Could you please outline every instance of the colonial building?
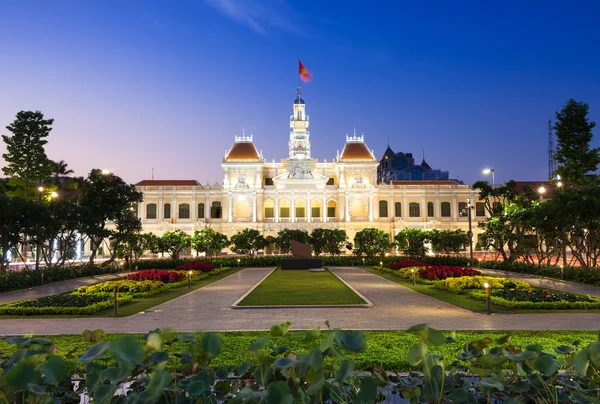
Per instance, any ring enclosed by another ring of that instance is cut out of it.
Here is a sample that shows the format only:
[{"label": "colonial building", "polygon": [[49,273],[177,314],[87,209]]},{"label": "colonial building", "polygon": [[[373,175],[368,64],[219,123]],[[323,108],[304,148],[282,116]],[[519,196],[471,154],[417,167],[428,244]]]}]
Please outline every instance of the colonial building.
[{"label": "colonial building", "polygon": [[[281,229],[290,228],[310,231],[318,227],[344,229],[352,240],[357,231],[369,227],[376,227],[394,235],[405,227],[425,229],[468,229],[468,220],[460,214],[466,208],[468,199],[477,195],[469,186],[452,181],[391,181],[386,184],[378,184],[378,162],[373,151],[367,147],[364,136],[346,136],[342,150],[333,161],[319,161],[311,156],[311,135],[309,131],[310,120],[299,88],[289,120],[288,156],[278,161],[267,161],[254,143],[260,140],[248,135],[235,136],[233,145],[225,153],[221,164],[223,175],[221,184],[203,186],[195,180],[183,181],[144,180],[135,185],[144,195],[144,200],[137,210],[143,224],[143,231],[160,234],[177,228],[189,233],[209,227],[230,236],[245,228],[255,228],[267,235],[276,235]],[[485,219],[483,204],[476,204],[473,214],[474,221]]]},{"label": "colonial building", "polygon": [[406,153],[400,152],[396,153],[388,146],[378,165],[377,172],[377,179],[378,184],[384,183],[389,184],[394,181],[401,181],[444,180],[449,180],[449,172],[438,169],[432,169],[430,165],[426,162],[424,156],[421,164],[416,164],[412,153]]}]

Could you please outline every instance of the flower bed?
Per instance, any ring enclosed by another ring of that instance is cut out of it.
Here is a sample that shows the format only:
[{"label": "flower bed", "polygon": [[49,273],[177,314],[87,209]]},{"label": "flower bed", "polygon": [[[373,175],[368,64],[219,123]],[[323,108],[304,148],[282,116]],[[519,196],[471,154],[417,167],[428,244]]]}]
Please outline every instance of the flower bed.
[{"label": "flower bed", "polygon": [[192,262],[185,263],[176,267],[175,270],[181,271],[186,270],[195,270],[203,272],[212,272],[214,269],[214,265],[210,263],[203,262],[197,261],[190,261]]},{"label": "flower bed", "polygon": [[120,293],[129,293],[137,297],[136,294],[154,291],[160,292],[166,284],[160,281],[150,280],[139,281],[131,280],[118,280],[116,281],[109,281],[89,286],[80,287],[77,291],[79,293],[86,294],[90,294],[106,292],[108,293],[113,292],[115,287],[118,286]]},{"label": "flower bed", "polygon": [[475,269],[467,268],[456,267],[442,266],[426,266],[425,268],[419,269],[419,277],[433,281],[439,281],[443,279],[450,278],[458,278],[462,276],[474,276],[481,275],[481,272]]},{"label": "flower bed", "polygon": [[[87,294],[71,293],[63,293],[25,301],[11,303],[0,307],[0,314],[19,315],[37,315],[60,314],[90,314],[111,308],[114,304],[114,295],[110,293]],[[127,303],[132,299],[132,295],[124,294],[119,296],[119,303]]]},{"label": "flower bed", "polygon": [[[600,309],[600,299],[563,292],[544,289],[521,289],[505,288],[503,289],[494,289],[491,293],[491,302],[497,305],[513,309]],[[466,293],[470,296],[479,300],[485,300],[485,292],[480,290],[471,290]]]},{"label": "flower bed", "polygon": [[461,294],[468,290],[482,290],[485,282],[489,284],[492,289],[501,289],[505,287],[519,289],[530,289],[530,285],[526,282],[504,278],[500,278],[489,276],[463,276],[465,277],[453,278],[449,278],[435,282],[433,287],[440,289],[447,290],[454,293]]},{"label": "flower bed", "polygon": [[185,274],[179,271],[173,271],[159,270],[153,269],[151,270],[145,270],[130,274],[123,277],[123,279],[131,280],[136,281],[159,281],[163,283],[173,283],[183,281]]},{"label": "flower bed", "polygon": [[412,260],[401,260],[403,261],[391,262],[388,264],[388,268],[392,269],[393,270],[398,270],[403,268],[414,267],[423,267],[427,265],[424,263]]}]

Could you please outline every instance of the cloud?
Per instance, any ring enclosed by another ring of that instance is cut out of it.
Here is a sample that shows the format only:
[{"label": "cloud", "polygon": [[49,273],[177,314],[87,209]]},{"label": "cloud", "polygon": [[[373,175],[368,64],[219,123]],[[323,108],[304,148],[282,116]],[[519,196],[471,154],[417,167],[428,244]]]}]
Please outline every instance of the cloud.
[{"label": "cloud", "polygon": [[286,4],[283,0],[271,0],[268,3],[260,0],[205,0],[206,3],[217,10],[224,15],[240,23],[247,25],[256,32],[261,34],[266,35],[269,28],[273,28],[286,31],[299,36],[304,36],[301,30],[294,21],[296,14],[293,9]]}]

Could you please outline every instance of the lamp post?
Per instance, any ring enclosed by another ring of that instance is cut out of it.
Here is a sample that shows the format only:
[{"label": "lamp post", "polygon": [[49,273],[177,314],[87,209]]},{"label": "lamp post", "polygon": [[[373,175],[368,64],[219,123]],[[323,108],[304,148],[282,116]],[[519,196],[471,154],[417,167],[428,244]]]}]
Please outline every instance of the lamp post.
[{"label": "lamp post", "polygon": [[562,264],[558,266],[560,266],[561,278],[559,279],[564,280],[564,267]]},{"label": "lamp post", "polygon": [[363,266],[364,268],[365,264],[365,258],[362,258]]},{"label": "lamp post", "polygon": [[[39,270],[40,259],[41,241],[40,243],[39,221],[36,227],[36,231],[37,241],[36,248],[35,267],[36,271]],[[39,186],[38,189],[38,203],[41,204],[42,200],[42,195],[44,190],[44,186]]]},{"label": "lamp post", "polygon": [[241,261],[239,257],[237,260],[237,264],[238,270],[240,267],[240,261]]},{"label": "lamp post", "polygon": [[415,272],[414,268],[411,268],[412,280],[412,285],[415,286],[416,284]]},{"label": "lamp post", "polygon": [[483,285],[483,286],[485,290],[486,300],[485,299],[486,305],[486,310],[488,314],[491,314],[491,287],[489,283],[487,282],[486,281]]},{"label": "lamp post", "polygon": [[540,195],[541,200],[543,201],[544,199],[544,195],[546,191],[545,187],[543,185],[538,188],[538,192]]},{"label": "lamp post", "polygon": [[383,274],[383,261],[380,261],[380,273]]},{"label": "lamp post", "polygon": [[469,229],[467,235],[469,239],[470,264],[471,269],[473,266],[473,242],[472,221],[472,209],[474,208],[471,203],[471,198],[468,198],[467,203],[467,209],[468,223]]},{"label": "lamp post", "polygon": [[495,169],[491,169],[487,168],[483,170],[482,173],[486,175],[491,174],[492,176],[492,189],[495,189]]},{"label": "lamp post", "polygon": [[189,270],[188,273],[188,289],[191,289],[191,284],[192,270]]}]

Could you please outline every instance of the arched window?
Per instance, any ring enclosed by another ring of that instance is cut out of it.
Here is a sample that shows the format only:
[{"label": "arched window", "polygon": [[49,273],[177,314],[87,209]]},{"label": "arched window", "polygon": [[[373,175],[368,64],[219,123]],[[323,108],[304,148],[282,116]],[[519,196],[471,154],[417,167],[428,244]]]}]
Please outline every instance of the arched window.
[{"label": "arched window", "polygon": [[460,216],[464,216],[466,217],[468,216],[467,203],[465,202],[459,202],[458,205],[458,211]]},{"label": "arched window", "polygon": [[485,206],[483,202],[476,202],[475,206],[476,216],[485,216]]},{"label": "arched window", "polygon": [[164,219],[170,219],[171,217],[171,205],[170,203],[166,203],[164,204],[163,215]]},{"label": "arched window", "polygon": [[151,203],[147,205],[146,210],[146,219],[156,219],[157,217],[157,206],[155,203]]},{"label": "arched window", "polygon": [[451,206],[449,202],[442,202],[441,205],[441,216],[444,217],[450,217],[451,215]]},{"label": "arched window", "polygon": [[186,203],[181,203],[183,204],[179,204],[179,208],[178,217],[180,219],[189,219],[190,217],[190,205]]},{"label": "arched window", "polygon": [[395,217],[402,217],[402,212],[401,203],[399,202],[395,202]]},{"label": "arched window", "polygon": [[379,203],[379,216],[385,218],[389,217],[388,216],[388,202],[385,200],[380,200]]},{"label": "arched window", "polygon": [[205,204],[203,203],[199,203],[198,206],[198,217],[199,219],[203,219],[205,216]]},{"label": "arched window", "polygon": [[327,204],[327,217],[330,218],[335,218],[336,216],[336,203],[333,201],[329,201]]},{"label": "arched window", "polygon": [[222,218],[222,211],[221,202],[219,201],[213,201],[211,207],[211,218]]},{"label": "arched window", "polygon": [[410,203],[409,204],[409,216],[412,217],[420,217],[420,204],[416,202],[412,202]]},{"label": "arched window", "polygon": [[430,217],[434,217],[434,203],[432,202],[428,202],[427,205],[427,216]]}]

